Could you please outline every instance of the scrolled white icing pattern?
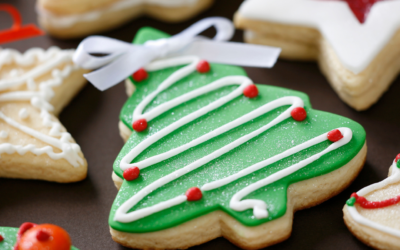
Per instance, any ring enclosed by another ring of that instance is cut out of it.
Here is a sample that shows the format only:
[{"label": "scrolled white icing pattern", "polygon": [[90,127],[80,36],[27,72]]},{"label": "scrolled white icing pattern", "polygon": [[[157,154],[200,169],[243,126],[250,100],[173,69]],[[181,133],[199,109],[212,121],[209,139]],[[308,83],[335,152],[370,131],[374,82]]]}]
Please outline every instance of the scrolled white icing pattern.
[{"label": "scrolled white icing pattern", "polygon": [[[350,215],[357,223],[370,227],[397,237],[400,237],[400,230],[383,225],[373,221],[366,218],[360,214],[355,206],[350,206],[346,205]],[[397,166],[396,162],[393,160],[392,167],[392,174],[387,178],[380,182],[365,187],[357,192],[357,195],[364,196],[374,191],[385,187],[391,184],[400,182],[400,170]]]},{"label": "scrolled white icing pattern", "polygon": [[[23,54],[10,49],[0,50],[0,70],[4,65],[11,64],[15,64],[23,66],[33,66],[33,68],[21,75],[15,73],[13,78],[0,80],[0,90],[6,91],[10,88],[22,85],[27,83],[28,91],[11,91],[0,94],[0,102],[21,101],[29,101],[32,106],[40,111],[43,126],[50,127],[49,135],[39,132],[21,124],[0,112],[0,119],[15,128],[52,146],[38,148],[33,144],[25,145],[13,145],[9,143],[0,144],[0,154],[5,153],[12,154],[16,152],[21,155],[31,152],[36,155],[46,154],[52,159],[57,160],[62,158],[66,160],[75,167],[83,165],[84,161],[80,154],[80,146],[72,142],[72,136],[67,132],[61,132],[62,125],[58,121],[54,121],[50,113],[54,108],[49,102],[54,96],[53,87],[61,85],[64,79],[69,76],[72,72],[79,68],[72,63],[73,50],[61,50],[55,46],[45,51],[39,48],[30,49]],[[34,79],[51,71],[52,78],[39,83],[35,83]],[[66,64],[62,70],[54,69],[59,65]],[[21,119],[27,114],[27,111],[21,110]],[[55,153],[53,147],[60,149],[61,153]]]},{"label": "scrolled white icing pattern", "polygon": [[[176,71],[163,81],[155,91],[147,96],[135,109],[133,113],[133,121],[140,119],[150,120],[170,109],[210,91],[229,85],[238,85],[238,87],[229,94],[174,122],[141,142],[128,153],[121,161],[120,166],[122,170],[135,166],[142,169],[165,160],[228,131],[279,107],[291,105],[290,107],[266,125],[230,143],[208,155],[203,157],[188,165],[161,178],[142,189],[126,201],[117,209],[114,219],[120,222],[131,222],[168,208],[183,203],[188,199],[184,194],[155,205],[128,213],[129,210],[154,190],[200,167],[248,141],[283,121],[291,116],[291,111],[295,108],[304,106],[302,99],[294,96],[283,97],[268,103],[235,120],[224,125],[190,142],[164,153],[146,159],[140,162],[130,163],[133,159],[155,142],[182,126],[223,105],[243,94],[244,88],[253,83],[250,78],[243,76],[227,76],[167,102],[143,114],[145,107],[161,92],[176,82],[195,71],[199,59],[195,57],[177,57],[179,58],[165,59],[151,63],[145,68],[149,71],[153,71],[174,66],[187,65]],[[315,161],[323,155],[348,143],[352,137],[352,131],[348,128],[339,128],[344,137],[340,141],[333,143],[323,151],[312,156],[257,182],[250,185],[236,193],[231,199],[230,206],[233,210],[240,211],[252,208],[255,218],[268,218],[267,204],[259,200],[241,200],[248,194],[266,185],[289,175]],[[228,177],[201,186],[201,191],[208,191],[220,187],[302,150],[327,140],[327,132],[275,156],[251,166]]]}]

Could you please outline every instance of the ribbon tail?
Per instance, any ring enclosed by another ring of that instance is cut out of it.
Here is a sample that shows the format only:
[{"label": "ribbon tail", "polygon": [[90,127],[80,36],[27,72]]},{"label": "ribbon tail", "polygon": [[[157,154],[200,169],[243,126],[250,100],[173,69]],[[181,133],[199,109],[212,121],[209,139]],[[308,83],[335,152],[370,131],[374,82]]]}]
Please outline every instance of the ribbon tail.
[{"label": "ribbon tail", "polygon": [[281,49],[276,47],[263,46],[259,45],[247,44],[231,42],[220,42],[209,40],[196,40],[178,52],[171,54],[168,56],[191,55],[195,55],[203,59],[211,62],[234,65],[251,67],[272,68],[278,59]]},{"label": "ribbon tail", "polygon": [[151,52],[145,49],[143,50],[129,50],[131,51],[122,55],[117,59],[111,63],[102,68],[90,73],[84,74],[85,78],[95,86],[99,90],[103,91],[115,85],[124,80],[139,69],[154,59]]}]

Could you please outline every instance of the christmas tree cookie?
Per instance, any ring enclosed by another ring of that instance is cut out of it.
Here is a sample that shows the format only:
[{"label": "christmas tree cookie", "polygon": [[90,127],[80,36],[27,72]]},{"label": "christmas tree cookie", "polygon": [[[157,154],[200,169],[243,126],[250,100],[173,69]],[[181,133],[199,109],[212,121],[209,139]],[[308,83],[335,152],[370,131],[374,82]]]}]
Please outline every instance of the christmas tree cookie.
[{"label": "christmas tree cookie", "polygon": [[37,179],[64,183],[69,182],[80,181],[86,177],[87,169],[87,163],[78,145],[56,117],[86,83],[83,74],[88,71],[79,68],[72,61],[73,50],[63,50],[53,47],[46,50],[39,48],[33,48],[22,54],[16,51],[9,49],[0,50],[0,177],[9,178]]},{"label": "christmas tree cookie", "polygon": [[358,238],[365,243],[377,249],[400,249],[400,194],[400,153],[393,161],[389,171],[389,177],[382,181],[366,187],[357,192],[352,194],[343,209],[345,222],[351,232]]},{"label": "christmas tree cookie", "polygon": [[323,1],[315,0],[249,0],[243,2],[235,16],[235,26],[245,30],[245,42],[282,47],[281,57],[292,60],[317,60],[322,71],[341,99],[356,110],[366,110],[377,101],[389,87],[400,71],[400,14],[400,0],[385,1],[373,0],[369,1],[358,0]]},{"label": "christmas tree cookie", "polygon": [[[160,249],[187,248],[222,236],[242,248],[261,248],[285,240],[291,232],[294,211],[317,205],[340,192],[355,178],[362,167],[366,156],[365,132],[361,125],[344,117],[312,109],[307,95],[296,91],[265,85],[254,84],[241,67],[207,63],[194,55],[156,60],[136,73],[128,80],[137,87],[124,106],[120,115],[122,134],[129,138],[115,161],[113,179],[120,190],[111,209],[109,223],[113,239],[122,245],[133,248]],[[139,44],[168,36],[156,30],[145,28],[140,31],[134,41]]]},{"label": "christmas tree cookie", "polygon": [[38,225],[31,223],[27,222],[22,224],[20,228],[0,227],[0,250],[33,250],[31,249],[40,250],[79,250],[71,245],[71,240],[67,232],[63,229],[55,225],[47,224]]}]

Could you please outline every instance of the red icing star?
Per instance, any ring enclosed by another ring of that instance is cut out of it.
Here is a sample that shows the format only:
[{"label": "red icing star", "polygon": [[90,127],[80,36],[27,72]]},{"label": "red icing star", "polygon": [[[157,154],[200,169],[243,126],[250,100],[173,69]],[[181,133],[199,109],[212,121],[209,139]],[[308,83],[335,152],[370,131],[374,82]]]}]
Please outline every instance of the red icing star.
[{"label": "red icing star", "polygon": [[366,19],[368,14],[369,14],[370,10],[375,3],[383,0],[340,0],[347,2],[347,3],[354,14],[359,21],[360,23],[364,23]]}]

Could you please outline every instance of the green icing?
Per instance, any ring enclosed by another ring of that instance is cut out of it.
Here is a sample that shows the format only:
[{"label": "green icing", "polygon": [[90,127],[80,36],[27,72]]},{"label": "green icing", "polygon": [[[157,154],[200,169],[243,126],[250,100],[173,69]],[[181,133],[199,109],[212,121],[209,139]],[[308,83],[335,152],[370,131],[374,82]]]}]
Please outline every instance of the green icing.
[{"label": "green icing", "polygon": [[[0,227],[0,236],[1,234],[4,238],[5,239],[1,242],[0,243],[0,250],[12,250],[16,242],[17,238],[17,236],[18,228],[6,227]],[[71,249],[72,250],[80,250],[72,246]]]},{"label": "green icing", "polygon": [[400,168],[400,161],[397,161],[396,164],[397,167]]},{"label": "green icing", "polygon": [[[258,136],[218,158],[154,191],[133,207],[130,211],[151,206],[185,193],[188,188],[196,186],[200,187],[206,183],[223,178],[333,129],[340,127],[349,127],[353,132],[353,138],[349,143],[323,156],[318,160],[298,171],[276,182],[262,188],[245,197],[263,200],[267,203],[269,217],[264,219],[256,219],[250,209],[239,213],[229,208],[229,201],[234,194],[248,185],[290,166],[321,151],[331,144],[328,140],[259,170],[232,183],[214,190],[203,192],[203,199],[195,202],[186,202],[130,223],[121,223],[113,220],[117,208],[144,187],[164,176],[196,160],[261,127],[282,113],[288,106],[279,108],[169,159],[142,170],[138,179],[130,182],[124,181],[110,212],[109,223],[112,228],[120,231],[136,233],[152,232],[169,228],[216,210],[222,210],[246,226],[256,226],[283,216],[286,211],[287,189],[290,184],[325,174],[337,169],[349,162],[361,149],[365,142],[365,132],[361,125],[349,119],[336,115],[312,109],[308,97],[303,93],[287,89],[258,84],[259,96],[253,99],[242,96],[178,129],[151,146],[133,160],[136,162],[167,151],[189,142],[271,101],[284,96],[297,96],[303,99],[308,116],[303,122],[297,122],[289,118]],[[119,166],[121,159],[140,142],[173,122],[230,93],[236,86],[222,88],[187,102],[166,112],[148,123],[148,129],[139,133],[133,132],[114,163],[114,172],[122,178],[122,172]],[[211,64],[212,69],[208,74],[193,73],[159,94],[146,108],[145,112],[165,102],[199,87],[206,85],[219,78],[230,75],[246,75],[245,71],[239,67],[215,64]],[[165,79],[180,67],[175,67],[149,73],[148,79],[136,84],[136,91],[125,104],[121,112],[120,119],[130,128],[132,121],[132,113],[135,107]],[[144,28],[137,34],[134,43],[141,44],[148,40],[169,37],[165,33],[149,28]]]},{"label": "green icing", "polygon": [[346,201],[346,204],[349,206],[354,206],[355,202],[356,202],[356,198],[354,197],[352,197]]}]

